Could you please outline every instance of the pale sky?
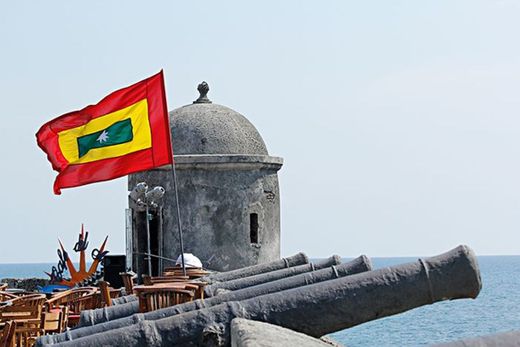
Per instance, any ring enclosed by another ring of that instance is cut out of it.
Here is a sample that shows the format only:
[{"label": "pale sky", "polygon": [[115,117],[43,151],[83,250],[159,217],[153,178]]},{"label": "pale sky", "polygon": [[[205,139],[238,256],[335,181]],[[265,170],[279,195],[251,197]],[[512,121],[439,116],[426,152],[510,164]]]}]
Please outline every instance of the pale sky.
[{"label": "pale sky", "polygon": [[271,155],[284,157],[285,163],[279,174],[282,206],[282,256],[302,251],[313,257],[337,255],[401,256],[437,254],[464,242],[480,254],[520,254],[520,44],[520,2],[512,0],[424,1],[199,1],[195,2],[145,1],[2,1],[0,12],[0,147],[2,188],[0,243],[0,262],[55,262],[58,236],[71,251],[82,221],[90,232],[91,249],[109,235],[108,247],[112,254],[124,253],[124,211],[127,201],[126,178],[64,190],[61,196],[52,195],[55,174],[33,136],[43,123],[64,113],[95,103],[112,91],[138,81],[164,69],[169,110],[190,103],[197,98],[196,85],[204,79],[210,84],[209,99],[243,113],[261,132]]}]

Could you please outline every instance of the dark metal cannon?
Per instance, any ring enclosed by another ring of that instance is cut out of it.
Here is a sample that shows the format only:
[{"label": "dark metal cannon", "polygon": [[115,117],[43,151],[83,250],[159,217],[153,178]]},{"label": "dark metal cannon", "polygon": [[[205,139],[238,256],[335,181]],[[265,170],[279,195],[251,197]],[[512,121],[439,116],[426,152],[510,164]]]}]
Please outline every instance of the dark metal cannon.
[{"label": "dark metal cannon", "polygon": [[[79,327],[88,326],[120,318],[129,316],[138,312],[138,303],[136,302],[131,304],[119,305],[116,307],[109,307],[91,310],[86,310],[81,313]],[[280,273],[287,276],[297,274],[290,271],[287,273],[283,271],[301,267],[299,265],[291,268],[274,271],[268,273],[247,277],[244,279],[252,279],[253,283],[263,283],[267,280],[273,281],[277,278],[280,278]],[[358,258],[348,263],[346,269],[352,273],[367,271],[369,259],[363,256],[364,258]],[[318,265],[314,265],[314,269],[317,267],[320,268],[326,265],[326,264],[333,265],[339,262],[340,260],[338,256],[333,256],[318,263]],[[303,265],[307,271],[312,271],[313,265]],[[271,278],[268,274],[275,273],[275,277]]]},{"label": "dark metal cannon", "polygon": [[126,295],[121,297],[112,299],[112,305],[120,305],[129,303],[135,301],[137,301],[137,297],[134,295]]},{"label": "dark metal cannon", "polygon": [[138,346],[185,346],[210,345],[230,346],[230,321],[236,317],[268,322],[316,337],[344,329],[375,319],[406,311],[413,308],[443,300],[463,298],[476,298],[481,288],[480,275],[476,259],[472,251],[466,246],[460,246],[455,249],[441,255],[411,263],[381,269],[265,295],[241,301],[228,302],[208,308],[193,311],[153,321],[143,321],[133,325],[58,344],[55,346],[101,346],[105,345]]},{"label": "dark metal cannon", "polygon": [[205,288],[205,296],[210,297],[214,296],[225,290],[232,291],[257,285],[289,277],[303,273],[309,272],[340,264],[342,259],[337,255],[333,255],[333,256],[315,263],[311,263],[263,273],[257,275],[240,278],[223,282],[218,282],[210,285]]},{"label": "dark metal cannon", "polygon": [[[256,297],[267,294],[342,277],[372,270],[371,261],[364,255],[340,265],[305,273],[239,290],[229,292],[213,297],[202,300],[198,300],[150,312],[142,314],[138,314],[138,303],[135,303],[133,309],[135,313],[131,316],[117,319],[91,326],[86,326],[60,334],[43,336],[36,345],[51,344],[67,341],[94,334],[131,325],[144,320],[155,320],[187,312],[217,305],[229,301],[238,301]],[[90,322],[100,317],[84,316],[81,317],[86,321]],[[89,311],[91,314],[97,311]]]},{"label": "dark metal cannon", "polygon": [[202,278],[202,281],[209,283],[229,281],[234,279],[247,277],[291,267],[309,263],[309,259],[305,254],[300,252],[292,256],[273,261],[268,263],[255,265],[238,269],[225,272],[211,274]]}]

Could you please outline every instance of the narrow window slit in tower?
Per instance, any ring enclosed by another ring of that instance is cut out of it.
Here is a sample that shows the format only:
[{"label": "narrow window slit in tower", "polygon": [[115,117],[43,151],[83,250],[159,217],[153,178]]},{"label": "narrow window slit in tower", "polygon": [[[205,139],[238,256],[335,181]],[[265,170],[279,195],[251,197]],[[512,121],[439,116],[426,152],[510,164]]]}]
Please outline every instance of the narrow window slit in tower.
[{"label": "narrow window slit in tower", "polygon": [[256,213],[251,213],[250,216],[250,241],[253,245],[258,243],[258,231],[259,227],[258,220],[258,214]]}]

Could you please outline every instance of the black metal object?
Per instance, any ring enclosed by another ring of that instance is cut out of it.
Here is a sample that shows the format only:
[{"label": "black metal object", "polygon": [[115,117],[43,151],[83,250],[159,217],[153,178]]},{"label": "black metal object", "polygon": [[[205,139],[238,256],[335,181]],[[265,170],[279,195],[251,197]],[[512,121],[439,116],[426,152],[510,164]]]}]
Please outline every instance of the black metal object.
[{"label": "black metal object", "polygon": [[341,259],[338,255],[334,255],[317,263],[311,263],[287,268],[260,274],[243,278],[240,278],[228,281],[215,283],[206,287],[205,290],[205,296],[210,297],[214,296],[223,291],[232,291],[241,289],[293,276],[303,273],[314,271],[335,265],[341,264]]},{"label": "black metal object", "polygon": [[104,280],[110,283],[113,288],[120,288],[124,286],[122,279],[120,275],[121,272],[125,272],[126,268],[126,255],[106,255],[103,259],[103,264]]},{"label": "black metal object", "polygon": [[218,305],[152,321],[145,321],[132,325],[58,344],[55,346],[101,346],[105,345],[120,346],[217,346],[230,346],[230,323],[233,318],[238,317],[267,322],[317,337],[357,325],[375,319],[406,311],[413,308],[443,300],[463,298],[476,298],[482,287],[476,258],[471,250],[465,246],[460,246],[451,251],[438,256],[415,262],[386,268],[265,295],[241,301],[228,302]]},{"label": "black metal object", "polygon": [[202,278],[201,280],[210,284],[217,282],[222,282],[252,276],[294,266],[310,263],[308,257],[303,253],[298,253],[298,254],[267,263],[246,267],[230,271],[212,274]]}]

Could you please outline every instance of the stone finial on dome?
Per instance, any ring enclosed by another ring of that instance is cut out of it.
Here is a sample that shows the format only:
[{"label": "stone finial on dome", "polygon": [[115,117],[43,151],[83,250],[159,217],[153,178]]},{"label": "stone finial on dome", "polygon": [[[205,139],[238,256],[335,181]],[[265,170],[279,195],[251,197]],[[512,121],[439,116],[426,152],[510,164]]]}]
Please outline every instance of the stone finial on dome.
[{"label": "stone finial on dome", "polygon": [[212,103],[212,101],[208,99],[207,94],[209,91],[209,86],[207,82],[204,81],[198,85],[197,90],[199,91],[200,95],[198,99],[193,102],[194,104],[201,103]]}]

